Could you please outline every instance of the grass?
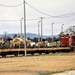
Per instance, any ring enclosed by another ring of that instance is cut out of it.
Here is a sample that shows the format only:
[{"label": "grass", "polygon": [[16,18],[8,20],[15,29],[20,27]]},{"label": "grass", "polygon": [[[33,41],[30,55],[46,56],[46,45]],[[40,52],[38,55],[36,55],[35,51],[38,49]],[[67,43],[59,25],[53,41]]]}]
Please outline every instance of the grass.
[{"label": "grass", "polygon": [[65,71],[54,71],[52,72],[47,72],[38,74],[41,75],[50,75],[58,73],[61,73]]},{"label": "grass", "polygon": [[52,75],[52,73],[50,72],[46,72],[48,73],[41,73],[38,75]]},{"label": "grass", "polygon": [[60,52],[62,53],[54,53],[44,54],[38,55],[41,56],[64,56],[71,55],[75,55],[75,53],[74,52],[64,53]]},{"label": "grass", "polygon": [[48,72],[37,74],[40,75],[50,75],[60,73],[62,73],[66,71],[70,71],[75,70],[75,69],[71,69],[67,70],[59,71]]}]

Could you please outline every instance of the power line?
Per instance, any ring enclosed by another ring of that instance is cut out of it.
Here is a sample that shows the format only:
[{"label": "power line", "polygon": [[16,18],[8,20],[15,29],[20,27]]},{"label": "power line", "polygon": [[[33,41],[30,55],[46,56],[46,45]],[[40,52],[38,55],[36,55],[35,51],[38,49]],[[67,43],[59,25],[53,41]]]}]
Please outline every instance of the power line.
[{"label": "power line", "polygon": [[75,12],[72,13],[60,15],[56,16],[58,17],[65,18],[66,17],[70,17],[75,15]]},{"label": "power line", "polygon": [[19,20],[0,20],[1,21],[21,21]]},{"label": "power line", "polygon": [[75,12],[67,14],[66,14],[55,16],[50,15],[40,11],[35,8],[26,2],[25,3],[33,9],[42,14],[47,16],[51,16],[48,18],[63,18],[70,17],[75,15]]},{"label": "power line", "polygon": [[20,4],[11,6],[10,6],[2,4],[0,4],[0,6],[7,7],[17,7],[22,5],[23,3]]},{"label": "power line", "polygon": [[41,18],[37,18],[33,19],[27,19],[27,21],[31,21],[38,20]]},{"label": "power line", "polygon": [[[66,14],[55,16],[50,15],[40,11],[40,10],[37,9],[32,6],[26,2],[25,3],[33,9],[40,13],[44,15],[49,16],[48,18],[65,18],[70,17],[75,15],[75,12],[67,14]],[[17,7],[22,5],[23,3],[20,4],[11,6],[10,6],[2,4],[0,4],[0,6],[9,7]],[[45,18],[44,17],[44,19],[45,19]]]},{"label": "power line", "polygon": [[25,3],[33,9],[40,13],[45,15],[47,16],[54,17],[52,16],[47,14],[40,11],[33,7],[29,4],[26,2]]},{"label": "power line", "polygon": [[[33,19],[28,19],[25,21],[30,21],[39,20],[41,18],[37,18]],[[0,20],[1,22],[4,21],[11,21],[9,22],[16,21],[14,22],[19,21],[21,20]],[[23,19],[23,21],[24,21],[24,20]]]},{"label": "power line", "polygon": [[[26,19],[26,21],[29,21],[40,20],[40,18],[33,18],[29,19]],[[1,21],[16,21],[14,22],[19,21],[21,20],[19,20],[0,20]],[[52,17],[41,17],[44,19],[50,19]],[[23,21],[24,21],[24,20],[23,19]]]}]

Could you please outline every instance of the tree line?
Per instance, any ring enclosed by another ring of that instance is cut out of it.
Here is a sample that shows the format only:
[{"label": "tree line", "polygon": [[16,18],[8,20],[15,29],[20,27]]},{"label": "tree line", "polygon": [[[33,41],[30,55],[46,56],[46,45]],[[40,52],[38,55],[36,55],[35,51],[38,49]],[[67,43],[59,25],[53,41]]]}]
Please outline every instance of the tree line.
[{"label": "tree line", "polygon": [[[30,38],[29,36],[27,39],[32,41],[33,42],[38,42],[38,37]],[[46,38],[42,38],[42,41],[45,41],[52,42],[52,38],[50,37]],[[53,37],[53,41],[58,41],[59,39],[60,38]],[[40,39],[41,41],[41,38]]]}]

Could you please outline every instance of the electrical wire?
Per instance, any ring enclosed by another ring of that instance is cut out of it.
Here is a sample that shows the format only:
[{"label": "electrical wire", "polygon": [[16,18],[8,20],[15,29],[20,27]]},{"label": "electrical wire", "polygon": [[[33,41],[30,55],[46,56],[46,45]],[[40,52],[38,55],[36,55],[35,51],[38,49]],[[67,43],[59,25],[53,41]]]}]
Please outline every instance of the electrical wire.
[{"label": "electrical wire", "polygon": [[51,15],[49,15],[40,11],[33,7],[29,4],[26,2],[25,3],[33,9],[40,13],[45,15],[47,16],[54,17]]},{"label": "electrical wire", "polygon": [[48,18],[63,18],[70,17],[75,15],[75,12],[67,14],[66,14],[55,16],[50,15],[40,11],[35,8],[26,2],[25,3],[33,9],[42,14],[47,16],[51,16]]},{"label": "electrical wire", "polygon": [[[26,21],[36,21],[41,19],[41,18],[35,18],[31,19],[26,19]],[[17,22],[21,20],[1,20],[0,19],[1,22],[6,21],[10,21],[8,22],[12,21],[11,22],[13,21],[16,22],[17,21]],[[44,19],[51,19],[51,17],[42,17],[43,20]],[[22,21],[24,21],[23,19]]]},{"label": "electrical wire", "polygon": [[65,14],[57,16],[58,17],[65,18],[66,17],[70,17],[75,15],[75,12],[72,13],[66,14]]},{"label": "electrical wire", "polygon": [[11,6],[10,6],[2,4],[0,4],[0,6],[7,7],[17,7],[22,5],[23,3],[20,4]]},{"label": "electrical wire", "polygon": [[34,18],[36,19],[27,19],[27,21],[30,21],[39,20],[39,18]]},{"label": "electrical wire", "polygon": [[[40,11],[40,10],[37,9],[32,6],[26,2],[25,3],[33,9],[40,13],[44,15],[49,16],[48,18],[65,18],[70,17],[75,15],[75,12],[67,14],[66,14],[55,16],[50,15]],[[17,7],[23,4],[22,2],[21,4],[10,6],[2,4],[0,4],[0,6],[9,7]],[[44,17],[44,19],[45,19],[45,18]]]},{"label": "electrical wire", "polygon": [[1,22],[4,21],[21,21],[19,20],[0,20]]},{"label": "electrical wire", "polygon": [[[25,21],[30,21],[39,20],[41,18],[37,18],[33,19],[28,19]],[[21,20],[0,20],[1,22],[4,21],[16,21],[14,22],[19,21]],[[24,20],[23,19],[23,21],[24,21]]]}]

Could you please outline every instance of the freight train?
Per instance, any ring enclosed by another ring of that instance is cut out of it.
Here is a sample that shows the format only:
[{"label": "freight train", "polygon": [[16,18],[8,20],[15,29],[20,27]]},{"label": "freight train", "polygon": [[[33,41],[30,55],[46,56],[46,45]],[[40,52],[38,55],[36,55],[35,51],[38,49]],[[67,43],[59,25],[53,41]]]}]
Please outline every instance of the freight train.
[{"label": "freight train", "polygon": [[[27,40],[26,38],[26,47],[27,45],[26,52],[28,54],[32,54],[32,55],[36,53],[43,54],[41,53],[46,53],[47,54],[51,52],[53,53],[58,52],[67,52],[74,51],[75,49],[75,35],[73,34],[63,34],[60,36],[60,40],[58,40],[56,41],[56,45],[54,46],[50,46],[47,41],[40,42],[36,44],[35,43],[32,47],[31,44],[31,40]],[[5,42],[2,38],[0,41],[0,54],[2,57],[6,57],[6,55],[13,55],[18,56],[18,54],[22,54],[25,55],[24,42],[24,38],[16,37],[17,38],[9,39],[7,40],[9,41],[5,40]]]}]

